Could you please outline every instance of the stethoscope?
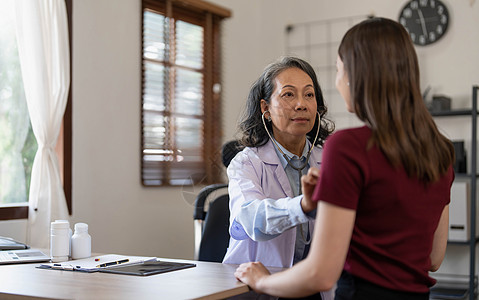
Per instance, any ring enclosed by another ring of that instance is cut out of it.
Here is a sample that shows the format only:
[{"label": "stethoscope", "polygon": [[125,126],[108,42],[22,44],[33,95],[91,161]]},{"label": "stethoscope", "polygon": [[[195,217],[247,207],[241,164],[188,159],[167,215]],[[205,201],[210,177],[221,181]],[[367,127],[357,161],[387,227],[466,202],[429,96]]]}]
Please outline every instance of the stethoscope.
[{"label": "stethoscope", "polygon": [[[265,118],[265,113],[270,111],[267,110],[263,112],[262,117],[262,121],[265,129],[269,137],[273,143],[286,160],[288,165],[298,172],[299,176],[299,194],[301,194],[301,181],[302,171],[308,164],[310,156],[318,137],[320,131],[321,123],[321,118],[319,112],[317,112],[318,120],[318,127],[314,141],[311,146],[306,157],[305,163],[301,166],[300,167],[296,167],[291,163],[291,159],[283,152],[270,133],[266,125]],[[309,244],[311,241],[311,237],[308,241],[304,236],[303,231],[302,224],[300,224],[300,229],[301,235],[305,243],[305,244]]]}]

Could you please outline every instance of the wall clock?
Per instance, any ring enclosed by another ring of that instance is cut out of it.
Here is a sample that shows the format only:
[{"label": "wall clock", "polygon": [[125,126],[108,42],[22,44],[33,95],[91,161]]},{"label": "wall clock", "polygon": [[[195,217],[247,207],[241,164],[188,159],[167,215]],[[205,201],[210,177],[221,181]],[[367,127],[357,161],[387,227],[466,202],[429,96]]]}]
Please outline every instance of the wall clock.
[{"label": "wall clock", "polygon": [[414,44],[422,46],[432,44],[438,41],[446,33],[449,22],[449,14],[446,6],[441,0],[413,0],[407,2],[405,6],[400,10],[399,21],[406,29],[409,33]]}]

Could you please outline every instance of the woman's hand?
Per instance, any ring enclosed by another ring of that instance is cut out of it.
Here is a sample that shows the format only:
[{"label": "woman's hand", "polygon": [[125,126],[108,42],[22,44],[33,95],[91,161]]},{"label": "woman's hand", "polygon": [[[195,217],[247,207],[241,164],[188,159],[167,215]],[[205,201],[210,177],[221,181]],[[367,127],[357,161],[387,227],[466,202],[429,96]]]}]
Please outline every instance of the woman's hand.
[{"label": "woman's hand", "polygon": [[303,194],[303,197],[301,201],[301,206],[304,212],[308,213],[312,211],[317,208],[317,201],[312,202],[312,195],[319,178],[320,173],[319,169],[313,167],[309,169],[307,174],[302,176],[301,181],[302,190]]},{"label": "woman's hand", "polygon": [[234,274],[237,279],[242,282],[246,284],[256,292],[261,293],[261,289],[259,287],[261,280],[270,275],[270,272],[264,266],[261,262],[250,262],[248,263],[244,263],[239,266],[236,270]]}]

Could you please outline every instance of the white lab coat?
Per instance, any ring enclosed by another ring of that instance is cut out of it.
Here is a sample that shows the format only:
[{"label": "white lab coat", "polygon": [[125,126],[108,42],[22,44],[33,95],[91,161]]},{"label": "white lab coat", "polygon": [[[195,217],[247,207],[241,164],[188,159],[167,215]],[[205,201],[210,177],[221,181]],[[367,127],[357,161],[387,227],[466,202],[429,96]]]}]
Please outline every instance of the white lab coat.
[{"label": "white lab coat", "polygon": [[[296,225],[309,222],[310,236],[314,225],[314,220],[306,215],[302,210],[300,204],[302,195],[295,197],[286,174],[274,149],[270,139],[265,145],[255,148],[248,147],[236,155],[228,167],[230,206],[230,223],[233,224],[242,206],[252,201],[282,201],[288,213],[287,218],[273,219],[265,224],[264,229],[268,235],[282,233],[275,238],[265,241],[255,241],[248,237],[240,241],[230,237],[230,243],[223,262],[237,264],[253,261],[261,261],[265,266],[280,267],[291,267],[293,263],[296,237]],[[309,159],[310,167],[320,167],[322,149],[315,146]],[[230,226],[230,235],[235,236],[233,230]]]},{"label": "white lab coat", "polygon": [[[279,222],[271,221],[267,226],[263,226],[267,234],[275,234],[285,228],[289,228],[277,237],[269,240],[258,242],[248,237],[238,240],[231,237],[228,249],[222,263],[239,264],[247,262],[261,261],[265,266],[278,267],[291,267],[293,262],[296,238],[296,225],[308,222],[311,236],[314,225],[314,219],[309,218],[302,210],[300,204],[302,195],[295,197],[288,179],[274,148],[273,144],[270,139],[265,145],[255,148],[246,148],[235,156],[229,165],[227,171],[229,179],[230,212],[230,235],[232,230],[231,226],[243,204],[253,201],[283,201],[289,213],[287,219],[280,219]],[[315,146],[309,159],[309,166],[319,168],[321,163],[322,149]],[[330,300],[334,299],[333,290],[321,292],[322,300]]]}]

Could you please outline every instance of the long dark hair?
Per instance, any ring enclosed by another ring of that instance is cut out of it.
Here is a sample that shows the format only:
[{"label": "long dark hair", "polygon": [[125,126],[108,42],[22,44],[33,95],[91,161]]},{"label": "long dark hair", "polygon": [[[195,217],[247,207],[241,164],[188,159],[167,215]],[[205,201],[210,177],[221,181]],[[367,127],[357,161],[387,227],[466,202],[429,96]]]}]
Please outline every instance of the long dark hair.
[{"label": "long dark hair", "polygon": [[338,52],[350,81],[350,89],[352,105],[358,118],[368,124],[372,130],[370,145],[375,143],[394,166],[402,165],[409,176],[416,176],[421,180],[427,183],[436,181],[445,173],[454,161],[454,152],[452,143],[439,132],[423,101],[420,90],[419,67],[416,52],[409,36],[403,26],[392,20],[381,18],[374,18],[363,21],[351,28],[342,39]]},{"label": "long dark hair", "polygon": [[[262,98],[269,104],[271,100],[271,96],[275,88],[274,79],[283,71],[290,68],[297,68],[305,72],[312,79],[317,105],[317,110],[321,117],[320,129],[316,145],[322,145],[327,137],[334,129],[334,124],[323,116],[327,114],[327,109],[324,103],[323,96],[314,70],[310,64],[299,58],[287,56],[282,58],[266,67],[260,77],[255,81],[250,90],[247,100],[245,109],[239,125],[239,140],[242,145],[248,147],[257,147],[265,144],[269,138],[262,122],[262,115],[260,102]],[[311,131],[307,134],[307,138],[313,143],[318,127],[318,122],[315,122],[314,126]],[[271,122],[267,122],[268,130],[272,131]]]}]

